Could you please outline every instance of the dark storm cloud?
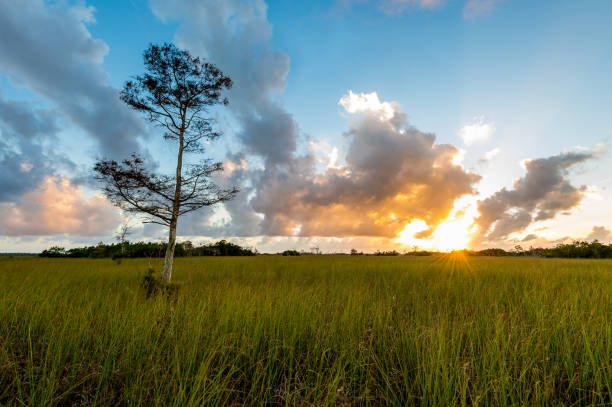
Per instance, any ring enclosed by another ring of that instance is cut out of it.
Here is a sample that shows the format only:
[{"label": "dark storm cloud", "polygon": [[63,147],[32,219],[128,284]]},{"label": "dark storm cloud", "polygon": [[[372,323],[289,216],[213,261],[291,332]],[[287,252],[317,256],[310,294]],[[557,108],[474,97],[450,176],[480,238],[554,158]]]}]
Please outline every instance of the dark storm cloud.
[{"label": "dark storm cloud", "polygon": [[0,0],[0,72],[8,77],[14,86],[25,87],[53,103],[60,112],[86,131],[88,135],[97,141],[105,154],[114,157],[121,157],[138,149],[137,138],[143,134],[143,124],[139,118],[118,100],[118,91],[110,85],[108,76],[101,66],[104,57],[108,52],[108,47],[103,41],[93,38],[85,25],[93,21],[93,8],[81,6],[66,8],[63,3],[55,4],[37,0],[24,0],[20,1]]},{"label": "dark storm cloud", "polygon": [[478,207],[480,214],[476,222],[484,239],[491,241],[501,240],[513,233],[522,231],[533,222],[550,219],[561,213],[572,209],[578,206],[587,193],[587,186],[576,187],[572,185],[568,179],[569,171],[572,167],[595,157],[595,152],[569,152],[567,153],[525,162],[526,174],[514,183],[514,189],[510,190],[503,188],[490,197],[480,201]]}]

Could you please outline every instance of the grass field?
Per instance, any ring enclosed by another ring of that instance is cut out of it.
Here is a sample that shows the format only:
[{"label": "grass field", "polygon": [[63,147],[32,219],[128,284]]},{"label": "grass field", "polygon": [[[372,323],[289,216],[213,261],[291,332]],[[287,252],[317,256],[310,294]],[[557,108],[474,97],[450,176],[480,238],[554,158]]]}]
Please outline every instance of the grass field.
[{"label": "grass field", "polygon": [[178,258],[174,278],[180,287],[175,297],[147,297],[140,285],[148,260],[124,260],[120,265],[110,260],[0,258],[0,406],[97,405],[183,406],[200,405],[499,405],[611,405],[612,390],[612,261],[515,258],[468,258],[449,256],[421,258],[397,257],[330,257]]}]

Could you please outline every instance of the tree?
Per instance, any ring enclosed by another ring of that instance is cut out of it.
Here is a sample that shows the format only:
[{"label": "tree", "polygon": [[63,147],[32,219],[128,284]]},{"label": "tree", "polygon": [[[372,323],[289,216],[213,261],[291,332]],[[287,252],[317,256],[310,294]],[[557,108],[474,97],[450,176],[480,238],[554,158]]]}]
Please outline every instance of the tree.
[{"label": "tree", "polygon": [[149,121],[163,129],[165,139],[177,143],[176,170],[174,175],[157,175],[145,165],[144,158],[135,153],[120,162],[112,160],[101,160],[96,163],[94,169],[97,179],[102,182],[104,194],[113,203],[128,212],[146,214],[145,222],[161,224],[169,228],[168,242],[162,272],[162,280],[169,283],[171,278],[178,220],[180,216],[199,209],[232,199],[239,190],[235,187],[223,188],[212,182],[211,175],[223,170],[221,163],[206,159],[194,164],[184,164],[184,153],[204,153],[204,144],[219,138],[221,134],[212,129],[213,119],[206,116],[210,107],[218,104],[225,105],[229,102],[221,93],[232,86],[232,81],[214,65],[191,55],[188,51],[179,49],[172,44],[152,45],[143,53],[146,73],[126,82],[120,96],[122,101],[145,116]]},{"label": "tree", "polygon": [[120,243],[123,243],[127,241],[127,236],[131,234],[130,228],[131,229],[130,225],[127,223],[123,223],[119,228],[115,235],[115,239]]},{"label": "tree", "polygon": [[129,223],[126,222],[121,225],[119,229],[115,234],[115,238],[117,241],[121,246],[121,253],[124,254],[125,252],[125,244],[127,241],[127,236],[131,234],[130,227]]}]

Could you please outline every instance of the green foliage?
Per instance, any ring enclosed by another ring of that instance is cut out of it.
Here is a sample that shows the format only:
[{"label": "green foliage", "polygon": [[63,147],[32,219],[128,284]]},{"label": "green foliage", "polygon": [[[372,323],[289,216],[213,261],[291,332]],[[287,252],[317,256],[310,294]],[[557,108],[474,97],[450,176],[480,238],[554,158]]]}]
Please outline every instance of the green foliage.
[{"label": "green foliage", "polygon": [[[127,242],[112,244],[100,244],[93,246],[69,249],[55,246],[43,251],[38,256],[56,258],[62,257],[73,258],[110,258],[114,259],[127,258],[156,258],[163,257],[167,243],[137,242],[133,243]],[[554,258],[612,258],[612,244],[607,245],[596,241],[590,242],[576,241],[570,244],[560,244],[551,248],[534,248],[524,249],[518,246],[510,252],[499,248],[491,248],[478,251],[462,250],[456,252],[474,256],[491,256],[495,257],[512,256],[524,256]],[[256,252],[224,240],[207,245],[195,246],[189,241],[177,243],[175,250],[175,257],[204,256],[255,256]],[[443,253],[417,250],[405,254],[409,256],[424,256],[443,255]],[[401,254],[395,250],[389,251],[379,251],[374,252],[374,256],[400,256]],[[286,256],[298,256],[302,254],[296,250],[286,250],[279,254]],[[364,254],[352,248],[350,254],[354,256]]]},{"label": "green foliage", "polygon": [[[427,257],[324,256],[205,257],[176,259],[175,280],[181,287],[171,301],[164,295],[147,296],[141,286],[143,273],[148,269],[148,259],[125,259],[118,267],[109,259],[0,258],[0,406],[92,405],[105,406],[302,405],[416,405],[443,406],[466,405],[611,405],[612,388],[612,261],[544,259],[519,257],[492,258],[443,255]],[[161,259],[152,259],[152,267],[159,270]]]},{"label": "green foliage", "polygon": [[415,250],[406,254],[406,255],[413,256],[428,256],[439,255],[442,254],[438,252],[426,251],[419,251]]},{"label": "green foliage", "polygon": [[[542,253],[542,257],[580,258],[612,258],[612,244],[605,245],[597,241],[590,242],[581,241],[577,241],[570,244],[561,244],[551,249],[546,250]],[[537,251],[539,249],[530,249],[533,251]]]},{"label": "green foliage", "polygon": [[502,249],[496,248],[489,248],[491,249],[486,249],[479,251],[471,251],[468,253],[472,255],[483,256],[493,256],[497,257],[508,256],[513,254]]},{"label": "green foliage", "polygon": [[[53,247],[42,252],[39,256],[44,257],[90,258],[110,258],[114,259],[125,258],[156,258],[163,257],[166,249],[167,243],[140,242],[132,243],[126,241],[114,244],[103,244],[101,243],[96,246],[83,247],[66,250],[60,247]],[[256,254],[250,249],[241,247],[225,240],[221,240],[213,244],[203,245],[195,247],[190,241],[176,244],[175,251],[175,257],[196,256],[253,256]]]},{"label": "green foliage", "polygon": [[40,255],[42,257],[48,257],[52,258],[67,257],[67,253],[63,247],[55,246],[54,246],[50,248],[42,251]]}]

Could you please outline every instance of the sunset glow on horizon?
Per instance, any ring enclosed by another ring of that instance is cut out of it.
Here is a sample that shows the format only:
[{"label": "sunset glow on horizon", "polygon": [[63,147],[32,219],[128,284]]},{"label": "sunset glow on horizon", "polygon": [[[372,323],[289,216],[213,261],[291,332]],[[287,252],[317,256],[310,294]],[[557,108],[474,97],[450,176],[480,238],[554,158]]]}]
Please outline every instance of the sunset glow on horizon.
[{"label": "sunset glow on horizon", "polygon": [[419,232],[423,232],[428,229],[427,224],[423,221],[418,219],[411,222],[400,232],[396,241],[410,248],[417,248],[421,250],[431,250],[444,252],[448,252],[456,250],[471,249],[471,242],[475,233],[474,228],[474,221],[477,215],[477,209],[476,205],[473,201],[471,204],[454,208],[447,218],[442,221],[429,236],[421,238],[415,237]]}]

